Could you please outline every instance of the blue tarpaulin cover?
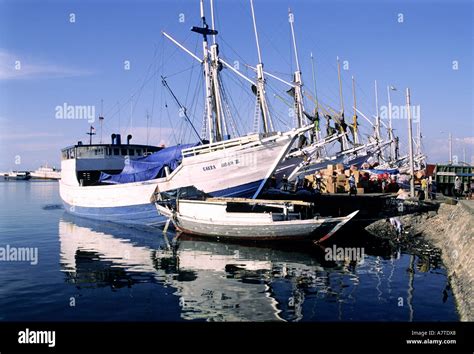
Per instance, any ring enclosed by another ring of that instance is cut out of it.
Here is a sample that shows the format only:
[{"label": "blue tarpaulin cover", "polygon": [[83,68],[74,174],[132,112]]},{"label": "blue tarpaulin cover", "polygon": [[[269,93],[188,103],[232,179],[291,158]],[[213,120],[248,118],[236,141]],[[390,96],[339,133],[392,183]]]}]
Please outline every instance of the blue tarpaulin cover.
[{"label": "blue tarpaulin cover", "polygon": [[161,150],[148,156],[130,160],[125,166],[121,173],[113,175],[102,172],[98,181],[102,182],[116,184],[144,181],[165,176],[164,175],[164,170],[167,165],[172,172],[180,164],[182,153],[181,155],[182,150],[199,145],[200,144],[185,144],[168,147]]}]

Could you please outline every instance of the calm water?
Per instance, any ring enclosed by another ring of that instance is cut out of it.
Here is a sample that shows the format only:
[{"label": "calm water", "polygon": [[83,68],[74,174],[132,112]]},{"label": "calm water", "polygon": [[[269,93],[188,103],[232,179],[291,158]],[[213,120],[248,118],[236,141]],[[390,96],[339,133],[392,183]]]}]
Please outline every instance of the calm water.
[{"label": "calm water", "polygon": [[161,232],[143,231],[71,217],[62,210],[57,182],[0,182],[0,247],[38,247],[38,264],[32,265],[27,262],[0,261],[0,320],[75,320],[212,321],[345,321],[358,320],[403,321],[457,321],[458,317],[444,268],[438,260],[429,260],[402,253],[366,235],[346,230],[333,239],[335,246],[364,247],[364,262],[325,261],[325,250],[315,246],[271,246],[239,245],[195,239],[181,239],[174,250],[167,247],[174,235],[168,233],[167,240]]}]

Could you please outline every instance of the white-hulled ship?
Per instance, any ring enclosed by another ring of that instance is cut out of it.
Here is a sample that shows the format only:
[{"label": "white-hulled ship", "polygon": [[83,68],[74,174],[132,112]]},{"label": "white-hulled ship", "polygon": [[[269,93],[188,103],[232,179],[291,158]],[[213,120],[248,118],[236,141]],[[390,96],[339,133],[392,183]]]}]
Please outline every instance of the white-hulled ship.
[{"label": "white-hulled ship", "polygon": [[46,166],[42,166],[36,170],[31,172],[31,178],[36,179],[59,180],[61,177],[61,171],[60,171],[53,167],[53,168]]},{"label": "white-hulled ship", "polygon": [[[136,160],[140,164],[140,159],[131,160],[133,154],[135,156],[145,150],[150,151],[154,147],[138,145],[75,145],[62,150],[62,177],[60,181],[60,194],[67,211],[78,216],[123,223],[153,226],[160,225],[166,221],[166,217],[157,215],[152,199],[155,193],[175,189],[192,184],[201,190],[214,196],[254,197],[262,188],[265,182],[271,175],[279,161],[285,156],[301,129],[285,133],[279,133],[266,137],[258,134],[184,149],[177,146],[168,149],[174,148],[175,155],[173,159],[161,160],[163,168],[156,174],[161,177],[126,183],[107,183],[107,179],[101,181],[101,171],[113,176],[125,166],[125,157],[130,156],[132,166]],[[174,164],[178,164],[174,171],[169,166]],[[160,159],[160,150],[154,156]]]},{"label": "white-hulled ship", "polygon": [[[198,137],[201,143],[190,145],[180,145],[169,147],[144,158],[138,158],[137,149],[144,149],[144,146],[121,145],[118,139],[113,146],[95,145],[75,145],[62,150],[60,194],[68,212],[80,216],[129,224],[156,226],[166,222],[166,217],[158,215],[152,201],[156,192],[162,192],[192,185],[206,193],[218,197],[256,197],[279,163],[289,151],[296,138],[308,130],[309,126],[296,129],[284,133],[274,132],[266,105],[263,78],[263,71],[259,71],[256,82],[243,75],[219,57],[219,50],[216,41],[217,31],[206,23],[203,0],[200,7],[202,27],[193,27],[192,31],[201,35],[203,39],[203,55],[202,59],[185,48],[168,34],[164,35],[200,63],[204,69],[205,93],[206,138]],[[257,106],[262,110],[261,118],[265,128],[263,132],[250,135],[231,138],[227,124],[230,114],[225,101],[225,94],[219,72],[225,67],[250,83],[255,84]],[[212,37],[212,44],[208,43],[208,35]],[[163,77],[163,84],[169,89]]]},{"label": "white-hulled ship", "polygon": [[142,218],[147,219],[146,206],[138,207],[136,203],[131,203],[129,197],[120,203],[118,198],[113,198],[113,193],[107,193],[109,187],[114,187],[114,185],[101,185],[99,181],[101,173],[118,174],[124,169],[126,159],[133,159],[145,156],[159,151],[160,147],[145,145],[130,144],[131,135],[126,144],[122,144],[120,134],[113,134],[111,144],[97,144],[83,145],[80,141],[75,145],[62,149],[61,166],[60,194],[67,212],[75,215],[108,221],[119,221],[123,219],[127,220],[127,213],[133,218],[137,218],[137,213]]},{"label": "white-hulled ship", "polygon": [[12,171],[8,172],[2,173],[4,180],[27,180],[31,179],[31,175],[29,171]]}]

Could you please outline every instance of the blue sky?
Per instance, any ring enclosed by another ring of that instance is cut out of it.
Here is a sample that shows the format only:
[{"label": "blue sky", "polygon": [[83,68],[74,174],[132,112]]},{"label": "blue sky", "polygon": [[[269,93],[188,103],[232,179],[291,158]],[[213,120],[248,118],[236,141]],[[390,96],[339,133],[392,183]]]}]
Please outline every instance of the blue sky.
[{"label": "blue sky", "polygon": [[[0,170],[33,169],[44,163],[59,166],[59,149],[80,140],[87,141],[88,120],[82,119],[56,119],[56,107],[64,104],[93,106],[99,116],[102,99],[105,119],[103,132],[104,140],[114,132],[133,133],[135,143],[145,143],[148,135],[150,144],[169,144],[192,139],[191,131],[178,114],[176,106],[159,81],[159,76],[164,75],[172,89],[188,109],[199,132],[202,119],[202,94],[196,62],[160,35],[163,29],[201,57],[200,38],[189,31],[190,26],[199,25],[199,4],[198,0],[166,1],[109,1],[20,1],[0,1]],[[295,15],[295,29],[304,82],[309,93],[313,91],[309,52],[315,56],[318,97],[333,108],[339,108],[336,55],[347,65],[342,72],[346,118],[352,115],[351,74],[356,77],[357,106],[368,116],[374,115],[374,80],[378,81],[379,105],[387,105],[386,85],[393,85],[392,100],[394,105],[405,105],[405,88],[410,86],[413,104],[420,107],[425,150],[431,161],[446,161],[448,157],[447,134],[452,131],[454,152],[462,161],[464,149],[469,163],[474,159],[473,71],[473,6],[471,1],[360,1],[254,0],[264,64],[267,70],[289,81],[296,65],[291,48],[288,14],[289,6]],[[216,24],[222,57],[232,63],[239,61],[241,72],[251,76],[251,72],[244,64],[256,65],[257,57],[248,0],[215,0]],[[227,71],[222,74],[233,102],[232,108],[240,132],[251,131],[253,118],[253,100],[247,85]],[[285,86],[269,79],[269,96],[280,130],[292,124],[285,106],[275,93],[286,99]],[[406,143],[407,120],[394,120],[395,129]],[[99,142],[99,123],[93,122],[98,135],[93,138]],[[306,100],[308,110],[313,109],[313,102]],[[125,61],[130,62],[130,70],[125,70]],[[361,118],[366,133],[370,130]]]}]

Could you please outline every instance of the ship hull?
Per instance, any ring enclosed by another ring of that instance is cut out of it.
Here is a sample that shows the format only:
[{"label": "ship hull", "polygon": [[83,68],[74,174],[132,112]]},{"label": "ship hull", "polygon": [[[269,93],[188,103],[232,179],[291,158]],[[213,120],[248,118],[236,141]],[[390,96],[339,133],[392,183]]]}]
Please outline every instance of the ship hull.
[{"label": "ship hull", "polygon": [[34,179],[53,180],[59,180],[61,177],[60,173],[38,173],[32,172],[31,174],[31,178]]},{"label": "ship hull", "polygon": [[25,175],[21,174],[23,175],[5,175],[3,176],[4,180],[21,181],[26,181],[31,179],[31,175],[27,174]]},{"label": "ship hull", "polygon": [[217,197],[252,197],[261,188],[264,181],[269,178],[278,163],[285,155],[294,139],[295,135],[287,133],[268,138],[249,140],[248,139],[224,149],[208,150],[206,146],[199,147],[190,151],[183,150],[183,160],[180,166],[167,177],[147,181],[109,185],[80,186],[75,176],[75,160],[66,160],[62,165],[62,178],[60,182],[60,194],[67,212],[78,216],[125,224],[155,226],[163,224],[166,219],[162,216],[157,214],[152,202],[156,192],[162,192],[188,186],[194,186],[204,192]]},{"label": "ship hull", "polygon": [[[140,226],[159,227],[165,224],[167,218],[161,215],[157,215],[156,207],[150,202],[141,204],[105,207],[81,206],[73,205],[63,201],[64,208],[67,212],[76,216],[93,219],[117,223],[134,226]],[[257,181],[216,191],[209,193],[213,196],[218,197],[238,197],[247,198],[253,195],[262,181]]]}]

